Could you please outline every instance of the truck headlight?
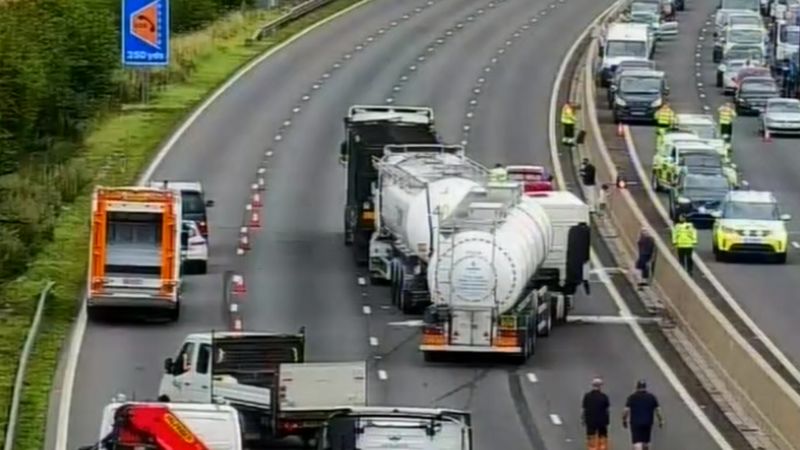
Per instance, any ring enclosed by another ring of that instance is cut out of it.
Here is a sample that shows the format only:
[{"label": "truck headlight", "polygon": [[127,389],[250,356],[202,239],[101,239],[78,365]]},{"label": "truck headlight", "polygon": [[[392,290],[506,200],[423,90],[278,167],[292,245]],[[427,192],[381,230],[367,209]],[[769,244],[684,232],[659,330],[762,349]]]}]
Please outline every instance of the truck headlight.
[{"label": "truck headlight", "polygon": [[626,106],[626,104],[625,100],[624,100],[618,96],[616,96],[615,99],[615,104],[619,106]]},{"label": "truck headlight", "polygon": [[656,108],[660,107],[661,106],[663,102],[662,98],[658,98],[651,103],[651,107]]},{"label": "truck headlight", "polygon": [[677,201],[678,203],[684,205],[692,203],[690,202],[692,201],[688,198],[681,196],[682,197],[678,197]]}]

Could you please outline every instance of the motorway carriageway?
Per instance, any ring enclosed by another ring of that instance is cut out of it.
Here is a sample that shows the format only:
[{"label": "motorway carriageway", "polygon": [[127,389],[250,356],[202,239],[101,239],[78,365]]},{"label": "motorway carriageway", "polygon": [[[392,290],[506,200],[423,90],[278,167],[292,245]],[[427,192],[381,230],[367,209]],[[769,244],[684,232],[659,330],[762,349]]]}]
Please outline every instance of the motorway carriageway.
[{"label": "motorway carriageway", "polygon": [[[750,190],[765,190],[775,192],[784,212],[794,215],[788,225],[790,246],[787,264],[781,265],[748,260],[716,263],[712,252],[711,232],[700,230],[698,252],[715,275],[746,313],[795,366],[800,362],[800,340],[797,333],[797,325],[800,321],[800,310],[797,306],[800,279],[798,272],[800,241],[800,151],[800,141],[789,137],[773,137],[771,142],[763,142],[758,132],[758,121],[756,117],[740,116],[735,120],[733,137],[734,159],[742,173],[742,178],[750,183]],[[676,112],[699,113],[706,112],[717,116],[717,108],[730,98],[723,95],[721,89],[715,87],[716,64],[712,61],[713,37],[713,22],[710,16],[715,12],[716,2],[689,1],[685,12],[679,13],[680,34],[676,39],[660,44],[655,58],[660,69],[665,71],[671,87],[670,103]],[[654,151],[654,127],[630,127],[638,155],[649,175]],[[659,194],[664,205],[669,206],[666,194]],[[701,272],[696,270],[695,277]]]},{"label": "motorway carriageway", "polygon": [[[460,142],[468,125],[470,154],[485,164],[548,162],[547,120],[551,85],[565,52],[590,21],[609,5],[609,1],[551,0],[441,0],[437,1],[377,0],[307,35],[258,66],[217,99],[182,136],[156,170],[154,178],[200,180],[217,206],[210,210],[211,274],[188,277],[181,320],[175,324],[89,324],[81,349],[69,417],[69,449],[96,441],[102,406],[119,391],[140,399],[155,398],[164,358],[173,355],[184,334],[226,326],[220,303],[222,271],[232,268],[243,272],[249,293],[241,306],[245,329],[287,331],[307,326],[309,361],[370,360],[369,403],[464,408],[473,412],[477,449],[584,449],[585,445],[579,421],[579,401],[593,375],[604,376],[613,405],[612,440],[620,445],[628,439],[619,422],[623,401],[637,379],[645,378],[662,401],[668,428],[657,433],[653,444],[660,448],[701,450],[719,447],[699,423],[688,408],[626,325],[574,324],[556,329],[524,367],[424,363],[416,348],[418,329],[389,324],[409,320],[389,305],[387,288],[358,286],[363,270],[356,270],[341,235],[345,174],[337,160],[343,117],[351,104],[384,104],[389,97],[397,104],[432,105],[445,141]],[[268,149],[272,151],[261,229],[253,238],[253,249],[237,261],[234,249],[249,186]],[[592,297],[578,297],[576,315],[618,315],[610,293],[595,283]],[[467,116],[471,99],[475,99],[473,115]]]}]

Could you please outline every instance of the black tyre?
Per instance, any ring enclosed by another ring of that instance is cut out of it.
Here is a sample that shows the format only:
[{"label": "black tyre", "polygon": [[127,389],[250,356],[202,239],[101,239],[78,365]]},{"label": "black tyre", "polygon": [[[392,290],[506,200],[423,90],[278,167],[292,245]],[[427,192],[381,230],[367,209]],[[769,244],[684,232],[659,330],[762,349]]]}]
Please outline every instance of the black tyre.
[{"label": "black tyre", "polygon": [[167,317],[170,322],[176,322],[179,320],[180,316],[180,312],[181,304],[179,300],[176,305],[175,309],[171,310],[167,313]]},{"label": "black tyre", "polygon": [[196,263],[196,272],[194,273],[201,274],[206,274],[207,272],[207,261],[200,261]]},{"label": "black tyre", "polygon": [[723,75],[721,72],[717,72],[716,75],[716,87],[723,87]]}]

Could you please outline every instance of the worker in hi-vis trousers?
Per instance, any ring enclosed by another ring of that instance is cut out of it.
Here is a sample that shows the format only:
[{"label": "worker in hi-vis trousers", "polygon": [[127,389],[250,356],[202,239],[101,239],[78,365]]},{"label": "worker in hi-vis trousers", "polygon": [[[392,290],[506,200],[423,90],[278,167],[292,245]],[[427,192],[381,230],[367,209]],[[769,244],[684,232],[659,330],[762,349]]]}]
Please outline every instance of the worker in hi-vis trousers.
[{"label": "worker in hi-vis trousers", "polygon": [[582,402],[582,408],[581,421],[585,428],[586,432],[588,450],[608,450],[608,429],[610,421],[609,411],[610,407],[610,402],[608,397],[602,390],[603,380],[596,376],[592,381],[592,389],[584,395]]},{"label": "worker in hi-vis trousers", "polygon": [[497,163],[494,168],[490,170],[489,175],[489,181],[494,182],[503,182],[508,181],[508,175],[506,170],[501,164]]},{"label": "worker in hi-vis trousers", "polygon": [[678,223],[674,225],[672,232],[672,241],[677,250],[679,262],[689,275],[692,275],[693,269],[693,262],[692,258],[693,252],[698,240],[697,231],[693,224],[686,219],[685,215],[680,215]]},{"label": "worker in hi-vis trousers", "polygon": [[562,136],[562,143],[568,145],[574,145],[575,141],[575,133],[576,115],[574,107],[570,102],[566,102],[562,108],[561,114]]},{"label": "worker in hi-vis trousers", "polygon": [[733,121],[737,114],[734,107],[728,102],[720,107],[718,110],[719,118],[720,132],[722,139],[726,142],[730,142],[732,139],[732,129]]},{"label": "worker in hi-vis trousers", "polygon": [[675,113],[666,101],[655,113],[656,127],[656,146],[660,147],[666,132],[673,128],[675,120]]}]

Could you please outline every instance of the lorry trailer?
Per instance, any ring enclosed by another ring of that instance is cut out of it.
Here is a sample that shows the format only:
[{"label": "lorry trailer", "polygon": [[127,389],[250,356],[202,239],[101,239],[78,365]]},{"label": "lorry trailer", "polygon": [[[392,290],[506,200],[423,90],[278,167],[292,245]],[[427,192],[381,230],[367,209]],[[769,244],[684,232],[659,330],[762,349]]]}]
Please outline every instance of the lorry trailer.
[{"label": "lorry trailer", "polygon": [[351,246],[356,264],[366,265],[368,260],[370,238],[375,228],[375,206],[372,197],[372,185],[377,179],[377,173],[373,165],[373,157],[382,156],[384,145],[395,144],[437,144],[439,139],[435,131],[433,109],[424,107],[355,105],[350,108],[344,120],[345,132],[345,139],[340,146],[340,160],[346,167],[346,204],[344,210],[344,241],[346,246]]},{"label": "lorry trailer", "polygon": [[432,304],[425,310],[421,348],[427,360],[446,352],[504,353],[524,362],[535,350],[538,336],[548,336],[553,324],[565,321],[578,287],[587,285],[590,248],[589,211],[587,205],[568,191],[540,192],[524,195],[518,182],[505,182],[473,187],[448,217],[440,219],[427,274]]},{"label": "lorry trailer", "polygon": [[405,312],[420,311],[430,304],[430,295],[426,276],[427,266],[431,250],[431,238],[438,226],[438,221],[449,216],[461,199],[474,187],[488,179],[488,169],[465,156],[463,147],[456,145],[389,145],[384,148],[382,157],[374,163],[379,177],[373,195],[378,213],[376,217],[376,228],[370,240],[369,272],[372,283],[390,282],[392,289],[392,302]]},{"label": "lorry trailer", "polygon": [[273,440],[296,435],[307,441],[313,438],[332,412],[343,407],[362,406],[366,405],[366,362],[305,363],[305,335],[302,331],[292,334],[253,332],[199,333],[186,336],[176,359],[167,358],[159,390],[159,400],[171,402],[227,403],[240,412],[243,439],[248,447],[262,448]]},{"label": "lorry trailer", "polygon": [[91,318],[97,317],[100,312],[116,308],[141,308],[163,312],[171,321],[179,318],[181,294],[181,257],[182,207],[180,194],[172,190],[160,188],[132,187],[97,187],[93,192],[87,297],[87,312]]}]

